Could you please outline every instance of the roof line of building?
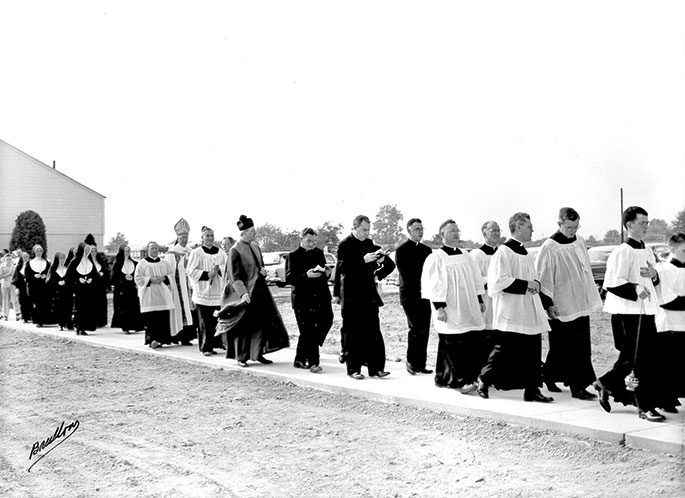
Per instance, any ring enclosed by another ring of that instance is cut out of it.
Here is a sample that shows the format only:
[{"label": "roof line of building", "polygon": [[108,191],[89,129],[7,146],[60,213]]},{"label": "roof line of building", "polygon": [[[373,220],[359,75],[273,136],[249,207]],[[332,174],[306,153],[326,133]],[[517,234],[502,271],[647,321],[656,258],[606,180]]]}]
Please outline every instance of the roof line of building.
[{"label": "roof line of building", "polygon": [[77,185],[105,199],[107,197],[103,195],[87,186],[75,180],[69,176],[35,158],[1,139],[0,138],[0,143],[5,145],[13,150],[18,153],[23,155],[28,158],[34,162],[55,173],[58,174]]}]

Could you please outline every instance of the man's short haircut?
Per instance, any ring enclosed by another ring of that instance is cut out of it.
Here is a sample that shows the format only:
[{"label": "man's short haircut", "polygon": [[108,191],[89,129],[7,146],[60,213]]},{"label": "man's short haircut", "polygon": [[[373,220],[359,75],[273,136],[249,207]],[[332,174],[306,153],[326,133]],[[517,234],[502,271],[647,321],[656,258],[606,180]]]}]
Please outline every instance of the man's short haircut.
[{"label": "man's short haircut", "polygon": [[439,228],[439,233],[442,238],[443,234],[443,230],[446,229],[444,228],[451,224],[455,224],[456,226],[456,222],[452,219],[448,219],[441,223],[441,224]]},{"label": "man's short haircut", "polygon": [[562,207],[559,211],[559,216],[558,220],[560,224],[567,220],[571,221],[575,221],[580,219],[579,213],[574,209],[570,207]]},{"label": "man's short haircut", "polygon": [[671,248],[672,248],[681,244],[685,243],[685,233],[681,232],[676,232],[669,237],[668,243]]},{"label": "man's short haircut", "polygon": [[508,225],[511,233],[513,234],[517,227],[522,223],[530,220],[530,214],[523,212],[516,212],[510,217]]},{"label": "man's short haircut", "polygon": [[370,224],[370,220],[367,216],[363,215],[359,215],[354,218],[353,223],[353,229],[355,229],[359,227],[363,222],[366,222]]},{"label": "man's short haircut", "polygon": [[318,236],[316,235],[318,235],[316,231],[313,228],[309,227],[305,227],[301,232],[301,237],[303,238],[308,235]]},{"label": "man's short haircut", "polygon": [[482,224],[481,229],[482,234],[485,234],[487,227],[490,223],[497,223],[493,220],[489,220],[485,222]]},{"label": "man's short haircut", "polygon": [[622,218],[622,223],[625,229],[627,227],[627,223],[635,221],[640,214],[645,215],[643,216],[648,216],[647,211],[641,207],[637,206],[630,206],[624,210]]},{"label": "man's short haircut", "polygon": [[412,218],[406,223],[407,230],[415,223],[422,223],[421,219],[417,218]]},{"label": "man's short haircut", "polygon": [[150,241],[146,246],[146,248],[150,249],[149,248],[152,243],[153,244],[157,245],[159,248],[159,244],[155,241]]}]

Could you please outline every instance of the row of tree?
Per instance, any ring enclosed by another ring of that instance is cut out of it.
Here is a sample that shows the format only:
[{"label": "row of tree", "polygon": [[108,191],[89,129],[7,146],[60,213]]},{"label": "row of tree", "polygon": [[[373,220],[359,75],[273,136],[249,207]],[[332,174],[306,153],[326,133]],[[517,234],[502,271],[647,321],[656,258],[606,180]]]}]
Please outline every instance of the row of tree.
[{"label": "row of tree", "polygon": [[[372,223],[372,229],[371,236],[374,242],[388,249],[392,250],[406,238],[405,233],[404,216],[396,205],[382,205]],[[297,230],[286,231],[272,224],[268,223],[257,227],[257,241],[263,252],[290,251],[296,248],[300,241],[300,236]],[[665,242],[670,234],[676,231],[685,232],[685,209],[683,209],[670,224],[660,218],[651,220],[645,240],[649,242]],[[343,224],[327,221],[316,229],[319,233],[319,246],[335,255],[343,230]],[[589,246],[617,244],[621,242],[621,234],[618,230],[612,229],[606,232],[602,240],[591,235],[585,240]],[[110,252],[114,252],[123,243],[128,243],[122,233],[118,233],[105,248]],[[429,245],[435,248],[439,247],[441,243],[441,236],[437,233],[425,241]],[[461,246],[468,249],[479,246],[480,242],[468,240],[461,240]],[[532,241],[531,246],[541,245],[545,239],[539,239]]]},{"label": "row of tree", "polygon": [[[404,240],[404,216],[395,204],[381,206],[372,223],[372,237],[375,242],[387,249],[393,249]],[[48,248],[47,244],[46,227],[40,215],[34,211],[29,210],[18,214],[11,236],[9,250],[18,249],[29,250],[37,244],[41,245],[47,253]],[[257,241],[264,252],[287,251],[295,249],[299,245],[300,238],[298,230],[287,231],[268,223],[257,227]],[[660,218],[651,220],[645,240],[649,242],[665,242],[668,236],[675,231],[685,232],[685,209],[682,209],[670,224]],[[343,231],[343,224],[327,221],[318,227],[320,246],[335,254]],[[618,230],[612,229],[606,232],[603,239],[599,240],[592,235],[587,238],[588,245],[617,244],[621,242],[621,234]],[[109,253],[115,253],[120,245],[129,244],[124,234],[119,231],[104,248]],[[436,233],[425,242],[434,247],[439,247],[441,240],[440,235]],[[469,240],[462,240],[462,248],[475,248],[479,243]],[[542,244],[544,238],[532,242],[533,246]]]}]

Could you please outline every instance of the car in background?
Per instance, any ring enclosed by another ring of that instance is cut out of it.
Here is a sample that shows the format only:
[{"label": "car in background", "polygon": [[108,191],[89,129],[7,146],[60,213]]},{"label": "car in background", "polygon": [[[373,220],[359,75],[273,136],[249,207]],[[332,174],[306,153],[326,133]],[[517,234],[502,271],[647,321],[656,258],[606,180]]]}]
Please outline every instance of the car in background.
[{"label": "car in background", "polygon": [[[284,287],[288,284],[286,282],[285,267],[287,258],[289,251],[277,251],[279,252],[264,253],[263,258],[267,274],[266,278],[267,284],[273,284],[279,287]],[[324,253],[326,260],[326,268],[331,269],[331,274],[329,278],[329,283],[333,284],[335,276],[336,265],[337,261],[334,255],[328,252]]]},{"label": "car in background", "polygon": [[266,280],[267,284],[274,284],[279,287],[283,287],[286,285],[285,278],[285,264],[288,253],[288,251],[278,251],[276,252],[267,252],[262,254],[262,258],[266,269]]},{"label": "car in background", "polygon": [[606,291],[603,286],[606,270],[607,260],[612,251],[618,247],[617,245],[606,245],[602,246],[589,247],[588,252],[593,278],[602,299],[604,299],[606,295]]},{"label": "car in background", "polygon": [[670,254],[670,248],[668,244],[661,242],[652,242],[644,244],[648,247],[651,248],[654,253],[657,262],[663,262],[667,261]]}]

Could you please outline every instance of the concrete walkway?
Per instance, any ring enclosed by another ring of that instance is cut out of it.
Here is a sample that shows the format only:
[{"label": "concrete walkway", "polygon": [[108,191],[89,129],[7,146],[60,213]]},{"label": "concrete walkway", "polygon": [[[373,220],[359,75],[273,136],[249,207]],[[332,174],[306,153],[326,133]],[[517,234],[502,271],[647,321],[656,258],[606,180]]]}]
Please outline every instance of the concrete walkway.
[{"label": "concrete walkway", "polygon": [[475,393],[464,395],[455,390],[434,387],[432,375],[409,375],[401,362],[387,362],[386,369],[392,374],[384,379],[370,378],[355,380],[346,376],[344,365],[339,364],[336,355],[323,354],[321,358],[322,373],[316,374],[292,366],[294,349],[283,350],[267,356],[275,362],[269,366],[249,361],[249,368],[238,367],[235,361],[227,359],[220,354],[210,357],[201,356],[196,346],[168,346],[155,350],[143,345],[143,332],[125,336],[119,329],[101,328],[87,336],[76,336],[73,331],[61,331],[56,327],[38,328],[31,324],[25,324],[10,320],[0,322],[0,325],[36,334],[77,340],[93,346],[132,351],[218,368],[239,370],[246,374],[261,375],[290,381],[298,385],[361,397],[453,413],[463,416],[475,416],[502,421],[513,424],[579,435],[594,439],[672,454],[685,455],[685,406],[680,408],[680,414],[667,414],[668,421],[661,423],[649,422],[639,419],[635,408],[614,404],[610,414],[603,411],[596,401],[582,401],[571,398],[568,390],[553,394],[555,402],[547,404],[522,401],[522,391],[500,391],[490,388],[490,399],[484,400]]}]

